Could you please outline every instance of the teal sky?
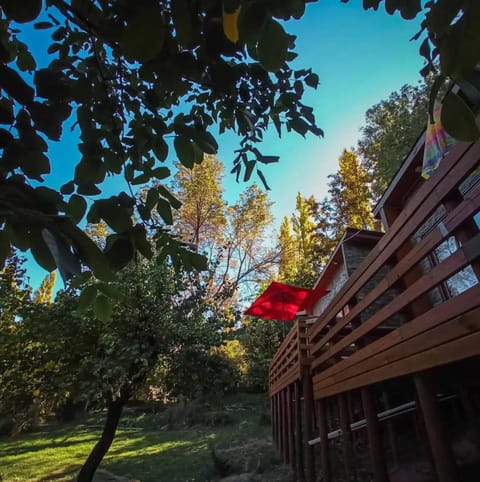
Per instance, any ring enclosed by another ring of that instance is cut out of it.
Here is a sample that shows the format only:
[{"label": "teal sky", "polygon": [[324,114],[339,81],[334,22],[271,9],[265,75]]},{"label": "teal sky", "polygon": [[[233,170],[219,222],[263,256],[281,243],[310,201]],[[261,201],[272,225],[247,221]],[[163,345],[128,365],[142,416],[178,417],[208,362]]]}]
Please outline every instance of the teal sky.
[{"label": "teal sky", "polygon": [[[319,126],[326,132],[324,138],[309,136],[305,139],[295,133],[286,135],[280,141],[274,132],[267,135],[261,149],[266,154],[281,155],[280,164],[273,164],[263,169],[271,186],[270,197],[275,203],[273,211],[278,225],[284,216],[292,213],[295,207],[295,197],[297,192],[320,199],[326,195],[327,176],[335,172],[338,166],[338,159],[343,149],[353,147],[359,137],[359,129],[363,125],[366,110],[406,83],[416,84],[420,79],[419,71],[424,63],[418,52],[418,42],[408,41],[419,29],[419,20],[405,21],[399,15],[389,16],[383,9],[364,11],[359,0],[353,0],[346,5],[338,0],[321,0],[316,3],[308,5],[306,14],[301,20],[288,22],[288,31],[297,35],[296,49],[299,55],[293,65],[299,68],[311,67],[320,76],[320,84],[317,90],[308,89],[305,99],[306,104],[314,107]],[[232,161],[231,143],[220,139],[219,157],[228,165]],[[244,187],[236,185],[234,179],[227,179],[225,183],[228,193],[236,193]]]},{"label": "teal sky", "polygon": [[[271,188],[270,197],[274,203],[273,212],[278,227],[283,217],[293,212],[297,192],[320,199],[326,195],[327,176],[336,171],[338,158],[344,148],[355,146],[367,109],[407,83],[414,84],[420,80],[419,71],[424,63],[418,53],[418,42],[408,41],[419,29],[420,20],[405,21],[399,15],[391,16],[386,14],[382,7],[377,11],[363,11],[360,0],[352,0],[347,5],[337,0],[322,0],[308,6],[305,16],[300,20],[287,22],[287,32],[297,35],[296,50],[300,54],[292,65],[297,68],[311,68],[320,76],[320,84],[317,90],[308,89],[303,102],[315,108],[318,124],[325,132],[325,138],[309,136],[305,139],[296,134],[286,134],[279,139],[274,131],[267,133],[260,149],[265,155],[280,155],[280,163],[264,166],[263,171]],[[51,145],[52,174],[47,177],[47,184],[56,187],[72,178],[74,165],[79,158],[76,147],[76,135],[66,129],[64,141]],[[219,158],[226,164],[226,172],[230,170],[238,140],[231,134],[217,137],[219,145]],[[237,184],[233,176],[227,173],[224,184],[227,201],[232,204],[246,185],[242,183]],[[46,60],[44,53],[48,44],[40,38],[38,31],[27,36],[29,43],[34,40],[36,46],[34,52],[38,63],[43,64]],[[36,288],[46,273],[29,259],[27,267],[31,283]],[[121,181],[106,181],[110,189],[125,189]]]}]

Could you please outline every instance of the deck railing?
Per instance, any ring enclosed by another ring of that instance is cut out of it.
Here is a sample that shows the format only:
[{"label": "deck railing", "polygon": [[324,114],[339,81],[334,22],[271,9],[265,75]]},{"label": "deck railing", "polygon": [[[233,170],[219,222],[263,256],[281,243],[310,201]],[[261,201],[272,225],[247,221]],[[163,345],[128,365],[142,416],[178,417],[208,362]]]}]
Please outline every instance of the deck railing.
[{"label": "deck railing", "polygon": [[[341,440],[343,460],[342,477],[349,479],[354,458],[352,431],[365,428],[374,480],[385,482],[389,480],[380,424],[384,417],[404,413],[405,404],[378,412],[378,394],[396,382],[373,387],[382,382],[411,374],[417,399],[408,401],[408,410],[419,407],[437,477],[440,482],[458,482],[454,457],[437,403],[442,400],[434,386],[429,369],[465,359],[480,356],[480,283],[480,142],[473,144],[457,143],[429,180],[412,187],[416,189],[401,206],[384,205],[384,219],[389,223],[388,230],[319,316],[307,322],[301,319],[294,325],[272,360],[270,367],[270,386],[273,437],[286,462],[290,464],[300,480],[315,481],[315,453],[311,444],[320,443],[319,460],[322,479],[328,482],[335,480],[331,458],[337,453],[328,441],[331,437]],[[360,402],[361,421],[351,422],[353,403],[358,410]],[[395,447],[394,425],[390,425],[390,446]],[[413,158],[417,164],[422,153],[419,148]],[[466,402],[465,414],[472,412]]]},{"label": "deck railing", "polygon": [[307,320],[298,318],[295,322],[270,363],[270,371],[269,382],[270,394],[272,395],[278,392],[301,377],[302,367],[309,364],[308,354],[307,333]]},{"label": "deck railing", "polygon": [[[480,190],[477,183],[468,191],[469,181],[475,177],[480,158],[480,145],[458,143],[430,179],[424,182],[403,208],[387,232],[331,302],[326,310],[309,328],[308,339],[311,346],[314,398],[318,399],[469,357],[480,353],[480,287],[474,277],[479,275],[480,234],[473,218],[480,210]],[[468,271],[461,274],[475,280],[470,287],[460,294],[452,293],[439,300],[448,287],[459,283],[453,276],[468,267]],[[351,309],[345,317],[336,317],[346,306]],[[437,251],[441,246],[443,253],[440,260]]]}]

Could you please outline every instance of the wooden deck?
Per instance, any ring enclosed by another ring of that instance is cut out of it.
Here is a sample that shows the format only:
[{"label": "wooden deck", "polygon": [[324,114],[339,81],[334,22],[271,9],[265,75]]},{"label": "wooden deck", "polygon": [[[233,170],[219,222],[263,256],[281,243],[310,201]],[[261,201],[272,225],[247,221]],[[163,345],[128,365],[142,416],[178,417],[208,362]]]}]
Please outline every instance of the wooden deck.
[{"label": "wooden deck", "polygon": [[307,321],[301,319],[294,322],[293,326],[277,351],[270,364],[269,382],[270,394],[274,395],[295,381],[300,380],[303,366],[309,365],[308,351],[310,347],[307,343]]},{"label": "wooden deck", "polygon": [[[326,429],[322,425],[322,402],[333,397],[343,400],[342,394],[361,388],[364,414],[370,422],[369,437],[377,422],[367,388],[384,381],[425,373],[430,369],[480,355],[480,285],[473,283],[462,292],[448,292],[447,286],[458,273],[466,268],[480,280],[480,233],[474,217],[480,210],[480,184],[469,183],[479,167],[480,144],[457,143],[431,178],[422,184],[399,210],[389,212],[389,229],[333,299],[323,313],[310,324],[298,320],[270,363],[270,384],[275,436],[280,450],[293,467],[304,467],[307,438],[304,432],[300,456],[295,450],[295,440],[301,436],[292,429],[292,435],[281,423],[291,404],[304,419],[302,426],[325,435]],[[432,436],[439,438],[439,443],[430,438],[431,448],[439,481],[457,481],[443,449],[441,437],[433,429]],[[419,377],[416,382],[420,404],[424,409],[435,402],[435,393],[430,394]],[[372,447],[372,458],[376,460],[375,480],[389,480],[379,461],[379,447]],[[454,249],[440,259],[435,255],[437,248],[453,238]],[[427,433],[433,427],[439,421],[426,419]],[[432,298],[433,289],[445,296],[440,300]],[[326,452],[322,452],[322,465],[328,464]],[[347,316],[338,316],[346,306],[349,310]],[[426,270],[424,261],[435,259]],[[310,405],[314,402],[318,410],[316,414]]]}]

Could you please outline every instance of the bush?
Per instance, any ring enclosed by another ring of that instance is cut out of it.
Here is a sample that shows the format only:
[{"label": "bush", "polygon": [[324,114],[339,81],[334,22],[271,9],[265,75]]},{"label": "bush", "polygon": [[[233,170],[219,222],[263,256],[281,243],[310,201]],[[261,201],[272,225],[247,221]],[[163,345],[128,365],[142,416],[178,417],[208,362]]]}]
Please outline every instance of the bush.
[{"label": "bush", "polygon": [[178,399],[183,398],[190,400],[209,400],[215,397],[236,391],[240,381],[240,373],[234,362],[222,353],[201,351],[187,348],[183,353],[178,355],[169,365],[166,371],[165,376],[164,383],[167,390],[172,396]]},{"label": "bush", "polygon": [[232,424],[234,420],[233,416],[228,411],[218,408],[213,408],[199,400],[191,401],[182,400],[168,409],[167,413],[168,425],[168,429],[171,430],[184,426],[190,427],[197,425],[201,425],[213,427]]}]

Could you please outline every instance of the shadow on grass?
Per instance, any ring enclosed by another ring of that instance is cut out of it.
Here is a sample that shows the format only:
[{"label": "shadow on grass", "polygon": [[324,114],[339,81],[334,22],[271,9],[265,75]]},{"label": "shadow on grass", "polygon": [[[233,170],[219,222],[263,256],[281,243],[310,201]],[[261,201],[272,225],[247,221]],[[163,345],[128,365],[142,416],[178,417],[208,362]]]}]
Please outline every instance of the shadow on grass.
[{"label": "shadow on grass", "polygon": [[147,437],[141,446],[140,442],[125,446],[121,449],[115,450],[108,454],[101,466],[111,472],[145,482],[171,482],[206,481],[211,479],[212,471],[212,465],[209,453],[209,442],[212,437],[204,437],[194,441],[190,440],[162,442],[156,444]]},{"label": "shadow on grass", "polygon": [[59,480],[73,480],[80,468],[79,464],[74,464],[63,468],[57,471],[53,472],[47,476],[38,479],[38,482],[51,482]]},{"label": "shadow on grass", "polygon": [[65,439],[59,440],[53,439],[49,442],[42,443],[38,443],[26,446],[13,447],[8,449],[4,449],[0,448],[0,458],[8,456],[17,456],[28,453],[57,448],[65,447],[65,445],[71,446],[81,444],[98,441],[99,437],[94,435],[76,440],[71,440],[77,437],[73,436],[63,438]]}]

